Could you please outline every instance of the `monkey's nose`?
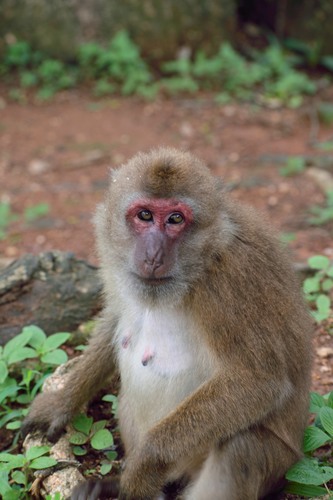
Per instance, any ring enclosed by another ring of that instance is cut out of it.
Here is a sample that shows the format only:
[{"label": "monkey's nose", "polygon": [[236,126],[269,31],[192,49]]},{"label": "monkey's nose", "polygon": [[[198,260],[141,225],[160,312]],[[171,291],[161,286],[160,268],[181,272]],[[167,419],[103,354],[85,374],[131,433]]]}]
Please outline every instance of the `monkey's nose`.
[{"label": "monkey's nose", "polygon": [[151,268],[153,271],[159,267],[163,264],[163,260],[158,259],[154,258],[148,259],[150,258],[146,258],[145,261],[144,261],[147,267]]}]

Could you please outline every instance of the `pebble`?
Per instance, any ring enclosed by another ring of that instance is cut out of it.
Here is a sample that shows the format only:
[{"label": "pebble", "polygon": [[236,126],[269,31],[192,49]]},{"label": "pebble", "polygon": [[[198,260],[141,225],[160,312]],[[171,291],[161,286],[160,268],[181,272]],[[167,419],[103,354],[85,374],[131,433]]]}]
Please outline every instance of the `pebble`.
[{"label": "pebble", "polygon": [[322,358],[327,358],[333,356],[333,348],[329,347],[318,347],[316,351],[318,356]]},{"label": "pebble", "polygon": [[28,169],[29,173],[33,175],[37,175],[41,174],[50,170],[51,166],[50,162],[40,159],[34,159],[30,161],[28,165]]}]

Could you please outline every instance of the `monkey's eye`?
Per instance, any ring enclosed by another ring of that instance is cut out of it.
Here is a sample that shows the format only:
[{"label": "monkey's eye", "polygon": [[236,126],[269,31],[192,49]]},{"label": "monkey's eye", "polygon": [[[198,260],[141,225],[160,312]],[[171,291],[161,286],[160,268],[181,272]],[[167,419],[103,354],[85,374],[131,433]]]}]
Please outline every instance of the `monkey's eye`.
[{"label": "monkey's eye", "polygon": [[180,224],[184,222],[184,218],[182,214],[180,213],[174,213],[170,215],[167,221],[170,224]]},{"label": "monkey's eye", "polygon": [[140,210],[142,211],[138,212],[137,216],[140,220],[148,222],[152,221],[153,219],[152,213],[148,210]]}]

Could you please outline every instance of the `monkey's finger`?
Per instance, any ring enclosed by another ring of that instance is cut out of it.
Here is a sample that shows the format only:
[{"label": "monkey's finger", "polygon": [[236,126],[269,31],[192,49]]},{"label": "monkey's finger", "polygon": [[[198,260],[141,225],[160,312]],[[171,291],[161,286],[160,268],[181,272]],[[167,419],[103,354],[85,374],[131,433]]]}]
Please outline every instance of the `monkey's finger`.
[{"label": "monkey's finger", "polygon": [[39,431],[44,434],[47,430],[48,429],[48,425],[46,422],[38,421],[28,416],[23,422],[20,429],[20,432],[23,439],[29,434],[31,434],[35,433]]},{"label": "monkey's finger", "polygon": [[58,417],[57,419],[50,424],[46,434],[47,439],[52,443],[53,443],[57,442],[60,438],[62,434],[64,434],[67,423],[67,418],[63,417]]},{"label": "monkey's finger", "polygon": [[105,480],[89,480],[75,487],[71,495],[71,500],[94,500],[112,498],[117,498],[119,493],[119,481],[116,477],[115,479]]}]

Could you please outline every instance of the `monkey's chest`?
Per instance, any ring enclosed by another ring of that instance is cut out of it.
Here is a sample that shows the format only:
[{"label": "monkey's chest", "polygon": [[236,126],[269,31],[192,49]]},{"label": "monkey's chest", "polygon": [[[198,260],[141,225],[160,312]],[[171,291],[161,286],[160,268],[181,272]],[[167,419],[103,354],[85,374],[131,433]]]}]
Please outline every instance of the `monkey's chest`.
[{"label": "monkey's chest", "polygon": [[180,315],[174,316],[170,314],[164,313],[155,314],[147,311],[141,318],[132,325],[127,325],[122,329],[118,338],[118,349],[121,373],[130,373],[141,381],[148,377],[156,376],[158,378],[172,378],[188,371],[195,365],[195,348],[193,336],[190,330],[194,327],[188,323],[184,317]]},{"label": "monkey's chest", "polygon": [[178,405],[201,384],[210,377],[213,370],[210,360],[211,358],[202,343],[195,341],[201,333],[195,331],[196,326],[193,321],[184,314],[174,310],[147,311],[132,317],[125,315],[117,331],[116,341],[121,378],[121,397],[120,414],[130,414],[133,422],[140,422],[140,432],[144,432]]}]

